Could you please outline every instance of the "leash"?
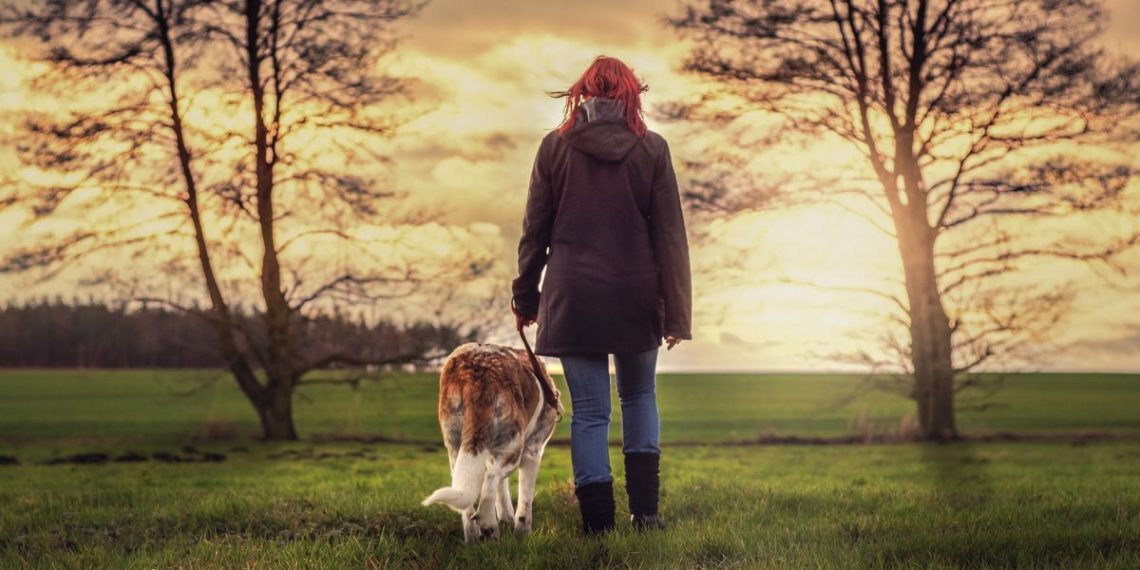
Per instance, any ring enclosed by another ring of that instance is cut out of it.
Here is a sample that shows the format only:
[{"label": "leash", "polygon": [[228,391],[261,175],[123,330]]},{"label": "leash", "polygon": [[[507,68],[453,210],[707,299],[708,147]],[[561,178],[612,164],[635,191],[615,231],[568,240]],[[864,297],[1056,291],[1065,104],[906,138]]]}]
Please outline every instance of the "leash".
[{"label": "leash", "polygon": [[544,398],[545,403],[556,410],[558,409],[560,396],[553,385],[553,380],[544,374],[540,364],[527,339],[522,326],[520,325],[517,330],[529,357],[535,375],[539,382]]}]

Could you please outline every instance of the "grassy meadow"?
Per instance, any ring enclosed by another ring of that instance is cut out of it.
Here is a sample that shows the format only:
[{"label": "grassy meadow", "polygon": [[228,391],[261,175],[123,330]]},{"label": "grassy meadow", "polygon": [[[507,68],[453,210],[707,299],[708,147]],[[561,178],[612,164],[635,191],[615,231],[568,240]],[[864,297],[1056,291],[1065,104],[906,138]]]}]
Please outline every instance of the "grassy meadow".
[{"label": "grassy meadow", "polygon": [[[858,378],[839,375],[718,375],[662,374],[658,381],[663,423],[662,512],[671,526],[662,534],[640,535],[627,527],[620,449],[611,448],[619,515],[618,533],[598,540],[579,537],[568,448],[562,443],[549,447],[539,476],[535,532],[521,541],[506,532],[500,542],[463,546],[458,517],[443,507],[423,508],[417,502],[449,479],[434,414],[435,377],[404,373],[354,390],[322,384],[304,389],[297,400],[297,418],[304,442],[277,444],[254,442],[255,420],[228,379],[205,372],[125,371],[8,371],[0,373],[0,454],[17,464],[0,464],[0,567],[513,568],[798,568],[928,567],[1140,568],[1140,441],[966,442],[944,445],[716,445],[769,436],[830,437],[897,430],[911,409],[901,397],[851,391]],[[1140,434],[1140,375],[1066,375],[1038,374],[1012,377],[989,411],[960,414],[962,432],[977,435],[998,432]],[[406,440],[402,443],[361,443],[344,436],[381,436]],[[613,438],[620,439],[620,415],[615,399]],[[568,435],[568,419],[555,434],[561,443]]]},{"label": "grassy meadow", "polygon": [[[74,439],[155,442],[226,436],[252,437],[257,434],[257,418],[230,378],[215,371],[167,371],[139,370],[107,371],[23,370],[0,372],[0,444]],[[832,437],[867,431],[896,432],[913,413],[913,403],[895,394],[858,388],[862,376],[834,374],[660,374],[657,382],[663,442],[710,442],[753,439],[768,436]],[[1140,375],[1108,374],[1026,374],[1011,376],[986,411],[960,411],[959,424],[963,433],[1018,432],[1140,432]],[[397,373],[363,384],[356,390],[343,386],[320,384],[300,388],[295,401],[295,416],[301,436],[382,435],[392,438],[437,441],[440,436],[436,415],[437,375]],[[620,410],[614,390],[612,439],[620,440]],[[560,423],[554,438],[569,438],[569,420]],[[569,397],[561,376],[555,377],[569,411]]]}]

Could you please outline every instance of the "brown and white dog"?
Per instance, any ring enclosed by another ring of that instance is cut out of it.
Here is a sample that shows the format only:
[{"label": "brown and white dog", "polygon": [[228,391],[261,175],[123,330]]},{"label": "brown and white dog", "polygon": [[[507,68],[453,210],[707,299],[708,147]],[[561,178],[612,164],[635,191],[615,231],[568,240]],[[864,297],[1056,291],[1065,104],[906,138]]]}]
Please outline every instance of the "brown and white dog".
[{"label": "brown and white dog", "polygon": [[[544,449],[563,413],[563,408],[554,390],[554,405],[548,405],[539,382],[547,382],[552,390],[554,385],[541,362],[536,360],[544,378],[537,378],[527,353],[521,350],[490,344],[467,343],[457,348],[448,356],[441,370],[438,413],[443,439],[449,455],[452,479],[451,486],[438,489],[421,503],[425,506],[440,502],[460,513],[466,542],[499,537],[499,522],[513,522],[516,535],[525,535],[531,530],[535,482]],[[509,475],[518,468],[518,510],[513,508],[509,488]]]}]

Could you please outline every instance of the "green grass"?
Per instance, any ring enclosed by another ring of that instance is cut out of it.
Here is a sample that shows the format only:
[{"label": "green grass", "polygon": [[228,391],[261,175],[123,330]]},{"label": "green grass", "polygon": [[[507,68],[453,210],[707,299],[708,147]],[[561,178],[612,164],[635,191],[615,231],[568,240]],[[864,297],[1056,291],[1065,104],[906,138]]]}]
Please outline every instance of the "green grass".
[{"label": "green grass", "polygon": [[[663,534],[640,535],[627,527],[620,450],[611,448],[619,513],[618,533],[600,540],[579,537],[568,447],[550,446],[539,475],[535,532],[527,538],[464,546],[457,516],[444,507],[421,508],[419,500],[448,481],[447,456],[439,444],[259,443],[242,439],[255,428],[252,415],[226,379],[200,387],[204,372],[0,372],[0,453],[19,457],[19,466],[0,466],[0,568],[16,567],[503,568],[703,568],[1025,567],[1030,568],[1140,568],[1140,444],[1133,441],[1090,443],[962,443],[945,445],[761,446],[683,445],[669,442],[737,439],[766,434],[835,435],[849,433],[862,410],[885,430],[911,411],[906,401],[883,394],[864,395],[845,408],[832,405],[853,385],[850,377],[819,375],[663,375],[658,379],[664,436],[662,512],[670,526]],[[1140,433],[1140,377],[1133,375],[1026,375],[1014,377],[996,400],[1009,406],[960,417],[963,431],[1106,431]],[[313,386],[298,401],[298,423],[304,435],[363,433],[436,441],[433,376],[402,375],[357,391]],[[236,440],[196,444],[201,450],[226,454],[221,463],[129,463],[42,465],[43,460],[79,452],[174,452],[202,430],[236,429]],[[570,423],[564,420],[557,435],[564,438]]]},{"label": "green grass", "polygon": [[[256,417],[230,378],[207,371],[18,371],[0,372],[0,442],[100,435],[124,441],[180,441],[205,431],[229,428],[244,436],[257,433]],[[849,434],[858,429],[858,418],[865,413],[868,423],[881,431],[897,428],[903,418],[913,413],[912,402],[885,392],[857,391],[858,377],[821,374],[662,374],[658,379],[663,441],[711,441],[753,438],[766,435],[830,436]],[[996,408],[981,412],[963,411],[959,416],[960,429],[967,434],[1000,431],[1140,431],[1140,375],[1028,374],[1012,376],[992,403]],[[391,437],[433,441],[440,436],[434,413],[438,377],[431,374],[395,374],[353,390],[340,386],[316,385],[300,389],[296,401],[296,418],[301,434],[381,434]],[[615,393],[612,438],[620,439],[620,413]],[[569,422],[562,422],[554,437],[569,437]],[[851,403],[840,405],[851,394],[858,394]],[[565,396],[566,388],[560,376],[556,379]]]},{"label": "green grass", "polygon": [[[1135,567],[1140,564],[1140,488],[1135,484],[1140,448],[1129,445],[992,444],[988,445],[813,447],[690,447],[664,450],[662,513],[671,524],[664,534],[647,536],[634,534],[622,518],[617,535],[600,541],[579,538],[567,448],[551,447],[540,474],[535,533],[522,541],[508,534],[498,543],[463,547],[458,517],[443,507],[421,508],[417,502],[447,480],[447,461],[441,449],[399,444],[364,448],[343,445],[320,445],[326,459],[270,458],[274,445],[232,455],[225,463],[183,465],[24,466],[0,470],[0,566],[149,567],[365,567],[556,568],[614,566],[695,568],[714,567],[1021,566],[1070,568],[1076,566]],[[618,484],[619,515],[624,514],[625,497]],[[612,457],[620,481],[619,454]]]}]

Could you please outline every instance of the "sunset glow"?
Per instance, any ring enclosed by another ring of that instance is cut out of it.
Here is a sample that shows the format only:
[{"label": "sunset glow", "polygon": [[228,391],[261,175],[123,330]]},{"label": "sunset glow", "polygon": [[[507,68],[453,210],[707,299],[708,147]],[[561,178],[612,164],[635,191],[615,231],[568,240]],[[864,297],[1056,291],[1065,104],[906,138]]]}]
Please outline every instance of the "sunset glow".
[{"label": "sunset glow", "polygon": [[[687,46],[658,22],[664,5],[652,1],[554,3],[436,0],[419,16],[401,23],[403,43],[389,63],[393,72],[414,79],[408,121],[394,137],[372,148],[388,161],[347,160],[327,135],[300,132],[289,143],[297,148],[328,148],[316,159],[367,175],[408,199],[354,231],[355,246],[317,237],[288,254],[309,259],[316,272],[345,260],[370,256],[374,264],[460,265],[482,257],[495,261],[493,268],[463,288],[508,296],[531,166],[540,138],[562,119],[562,103],[543,92],[565,88],[598,53],[620,57],[649,83],[647,124],[669,140],[683,185],[686,173],[679,165],[709,145],[725,144],[722,133],[698,131],[654,117],[653,107],[701,89],[699,80],[678,70]],[[842,207],[819,205],[717,216],[689,216],[690,233],[708,236],[693,243],[694,339],[659,357],[662,370],[829,370],[859,368],[834,358],[835,353],[877,349],[876,340],[894,307],[888,301],[853,290],[867,288],[900,291],[901,270],[896,243],[865,220]],[[1127,272],[1098,271],[1074,262],[1033,260],[1014,281],[1072,283],[1080,291],[1066,320],[1057,328],[1048,360],[1016,363],[1025,369],[1140,370],[1140,250],[1133,249],[1118,260]],[[63,102],[30,93],[31,66],[19,44],[0,48],[0,168],[34,184],[53,184],[53,175],[17,165],[14,137],[22,112],[57,112]],[[757,172],[793,174],[840,166],[854,179],[872,176],[856,150],[831,139],[803,148],[792,144],[770,148],[749,165]],[[71,228],[75,221],[123,214],[111,206],[92,211],[77,194],[60,207],[64,215],[28,227],[21,211],[0,211],[0,243],[13,248]],[[171,257],[193,261],[193,242],[171,236],[161,256],[132,259],[146,286],[185,289],[188,296],[201,294],[186,278],[163,268]],[[48,282],[38,282],[34,274],[0,277],[0,296],[10,300],[76,294],[80,271],[69,271]],[[208,91],[194,97],[185,110],[187,120],[210,132],[209,125],[248,120],[248,109],[227,104]],[[231,234],[234,256],[222,273],[227,283],[250,278],[254,273],[239,258],[256,258],[259,245],[253,233],[240,229]],[[1140,230],[1136,216],[1065,219],[1057,223],[1092,234]],[[177,220],[153,219],[176,205],[156,200],[145,209],[133,210],[140,234],[170,231]],[[285,225],[280,242],[311,228],[300,211],[294,225]],[[511,316],[505,312],[500,335],[488,341],[512,342]],[[1140,184],[1133,181],[1128,193],[1129,208],[1140,211]],[[849,205],[888,226],[891,221],[854,200]],[[82,261],[90,269],[115,260],[116,253]],[[417,208],[434,213],[430,222],[413,220]],[[1044,128],[1044,119],[1027,119],[1026,129]],[[95,93],[77,97],[78,103],[107,96]],[[1051,223],[1031,222],[1047,236]]]}]

